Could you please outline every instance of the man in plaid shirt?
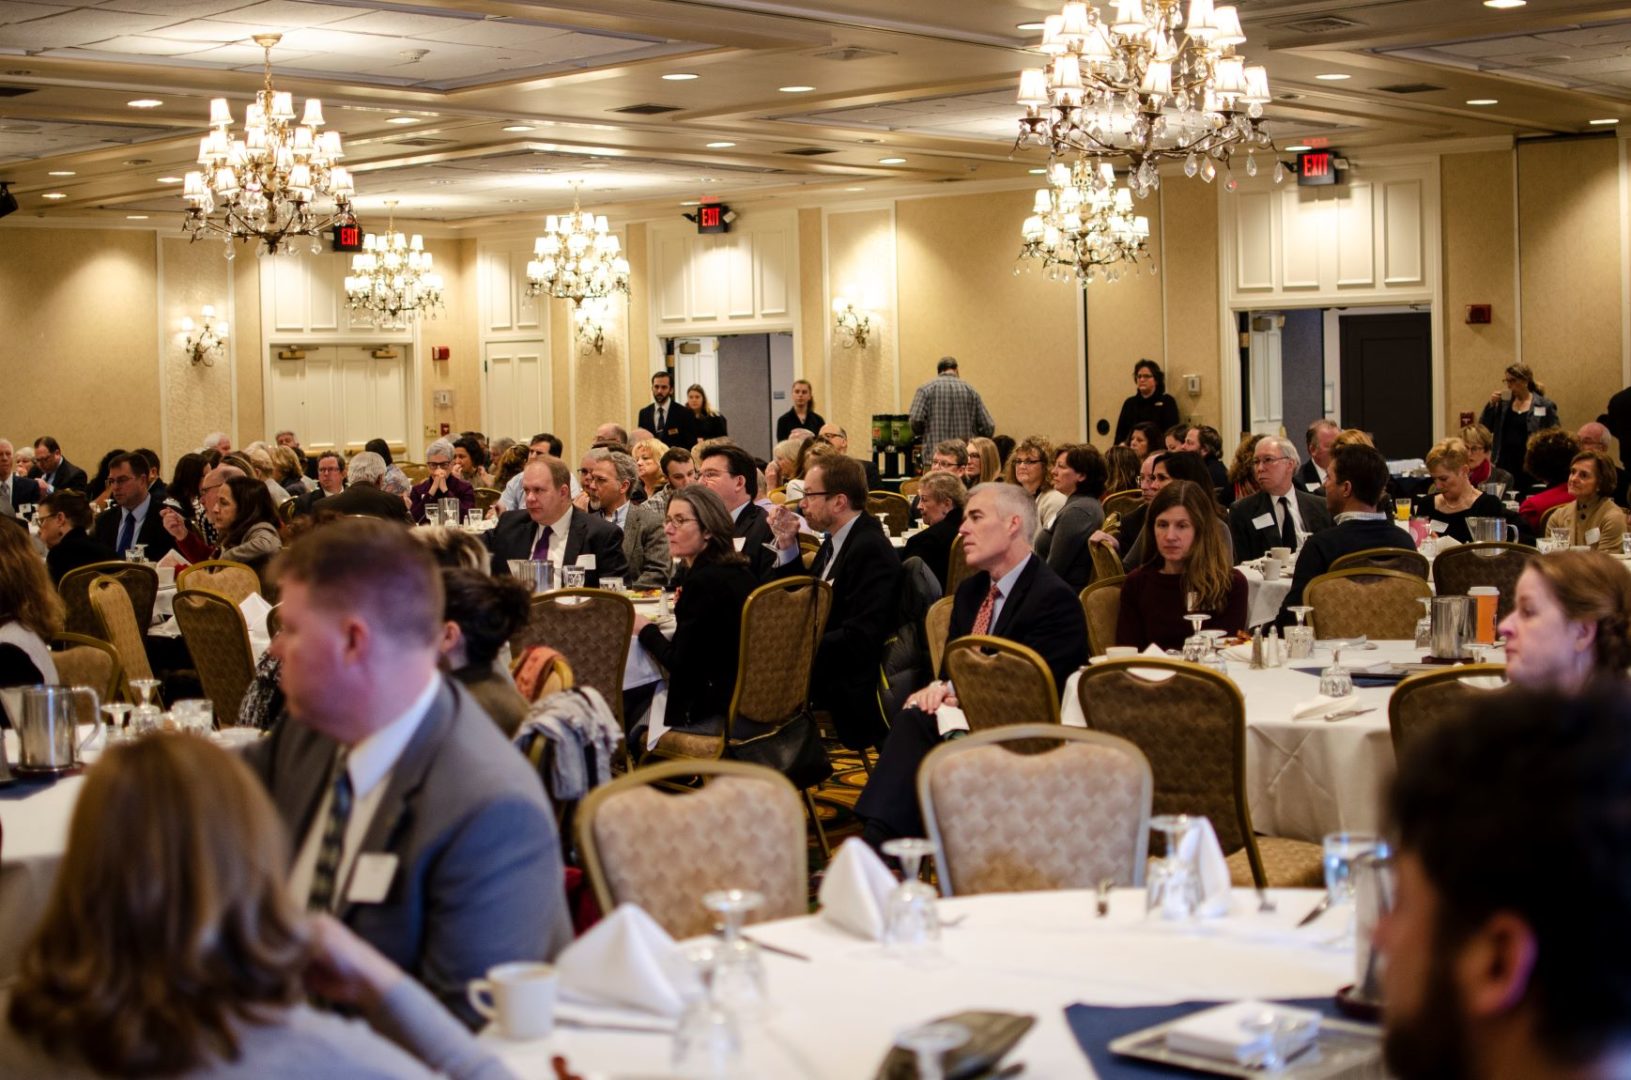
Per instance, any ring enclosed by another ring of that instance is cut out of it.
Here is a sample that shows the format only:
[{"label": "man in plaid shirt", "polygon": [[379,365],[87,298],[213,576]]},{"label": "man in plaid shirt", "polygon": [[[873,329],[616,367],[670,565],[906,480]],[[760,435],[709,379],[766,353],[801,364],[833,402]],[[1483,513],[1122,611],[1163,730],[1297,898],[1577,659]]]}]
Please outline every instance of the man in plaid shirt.
[{"label": "man in plaid shirt", "polygon": [[994,422],[979,393],[959,377],[957,360],[947,355],[938,362],[936,378],[916,389],[910,412],[912,431],[922,436],[922,446],[932,447],[951,439],[967,441],[977,436],[989,437],[995,433]]}]

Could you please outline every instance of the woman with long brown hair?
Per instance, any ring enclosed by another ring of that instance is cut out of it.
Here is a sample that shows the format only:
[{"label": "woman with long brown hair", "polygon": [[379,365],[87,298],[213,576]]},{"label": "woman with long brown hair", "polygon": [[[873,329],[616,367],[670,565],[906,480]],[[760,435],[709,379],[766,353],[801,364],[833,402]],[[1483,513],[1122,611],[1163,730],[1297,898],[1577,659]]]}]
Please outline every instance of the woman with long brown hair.
[{"label": "woman with long brown hair", "polygon": [[177,541],[177,550],[192,562],[215,558],[241,562],[253,568],[261,578],[263,586],[267,584],[266,572],[271,559],[282,547],[277,511],[264,483],[249,476],[228,478],[208,515],[221,541],[212,548],[202,536],[190,530],[181,518],[172,512],[164,515],[164,527]]},{"label": "woman with long brown hair", "polygon": [[0,521],[0,688],[57,682],[57,674],[48,646],[49,640],[63,629],[65,614],[64,605],[49,578],[45,562],[34,552],[28,531]]},{"label": "woman with long brown hair", "polygon": [[[237,757],[197,736],[158,734],[115,746],[88,772],[74,811],[66,850],[45,916],[26,948],[0,1024],[0,1075],[69,1077],[227,1077],[316,1076],[427,1077],[446,1070],[459,1077],[499,1078],[511,1075],[424,988],[327,914],[309,919],[293,905],[287,887],[288,849],[283,827],[263,787]],[[370,1023],[392,1032],[400,1047],[359,1023],[305,1005],[307,991],[361,1010]]]},{"label": "woman with long brown hair", "polygon": [[1204,613],[1211,616],[1204,629],[1236,632],[1246,627],[1249,592],[1245,578],[1231,566],[1226,530],[1219,530],[1215,496],[1203,483],[1174,479],[1159,491],[1149,506],[1141,546],[1148,560],[1130,572],[1122,585],[1116,635],[1117,644],[1143,648],[1153,643],[1163,649],[1180,649],[1191,629],[1184,615]]},{"label": "woman with long brown hair", "polygon": [[692,413],[698,442],[728,436],[728,423],[725,417],[719,413],[712,407],[704,387],[700,384],[692,384],[687,391],[686,406]]}]

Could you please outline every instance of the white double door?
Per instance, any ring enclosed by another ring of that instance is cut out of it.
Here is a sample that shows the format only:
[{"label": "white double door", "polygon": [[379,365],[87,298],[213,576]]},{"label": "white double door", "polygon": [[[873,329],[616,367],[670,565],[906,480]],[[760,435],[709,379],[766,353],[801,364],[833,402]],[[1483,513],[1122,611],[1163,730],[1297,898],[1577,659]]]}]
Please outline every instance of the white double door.
[{"label": "white double door", "polygon": [[411,346],[397,344],[390,347],[391,357],[374,357],[377,346],[327,345],[301,347],[303,358],[279,359],[290,349],[273,345],[270,357],[270,414],[273,431],[288,429],[297,432],[307,452],[335,448],[345,451],[361,448],[369,439],[382,438],[398,452],[410,449],[409,397]]}]

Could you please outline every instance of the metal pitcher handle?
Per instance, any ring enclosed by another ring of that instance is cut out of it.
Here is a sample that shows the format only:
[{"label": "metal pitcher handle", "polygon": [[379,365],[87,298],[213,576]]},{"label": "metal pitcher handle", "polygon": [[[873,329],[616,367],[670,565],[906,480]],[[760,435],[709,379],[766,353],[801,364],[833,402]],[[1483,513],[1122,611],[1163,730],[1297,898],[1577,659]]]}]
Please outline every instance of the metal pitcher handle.
[{"label": "metal pitcher handle", "polygon": [[106,727],[101,710],[100,697],[96,690],[88,686],[75,686],[62,689],[69,695],[88,695],[92,702],[93,729],[75,748],[76,759],[87,750],[100,749],[100,742],[104,735]]}]

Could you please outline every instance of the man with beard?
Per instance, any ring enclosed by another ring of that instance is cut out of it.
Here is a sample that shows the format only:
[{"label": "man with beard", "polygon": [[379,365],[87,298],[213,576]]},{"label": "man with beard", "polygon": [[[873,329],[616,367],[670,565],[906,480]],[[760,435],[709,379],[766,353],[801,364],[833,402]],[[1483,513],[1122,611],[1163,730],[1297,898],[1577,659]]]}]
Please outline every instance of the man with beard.
[{"label": "man with beard", "polygon": [[1378,925],[1374,942],[1385,959],[1382,978],[1387,1064],[1400,1080],[1490,1077],[1620,1077],[1631,1075],[1631,937],[1623,926],[1631,905],[1631,701],[1622,690],[1602,687],[1575,700],[1509,690],[1489,697],[1474,714],[1448,720],[1409,744],[1391,793],[1390,811],[1397,838],[1397,892],[1394,910]]}]

